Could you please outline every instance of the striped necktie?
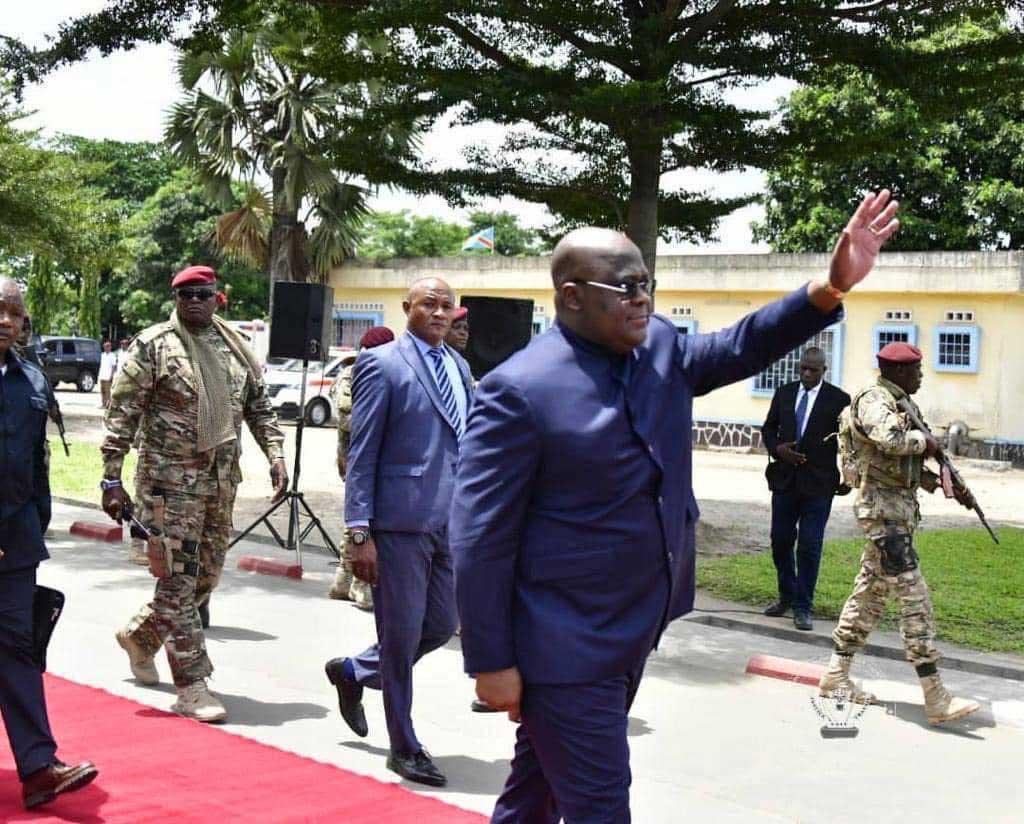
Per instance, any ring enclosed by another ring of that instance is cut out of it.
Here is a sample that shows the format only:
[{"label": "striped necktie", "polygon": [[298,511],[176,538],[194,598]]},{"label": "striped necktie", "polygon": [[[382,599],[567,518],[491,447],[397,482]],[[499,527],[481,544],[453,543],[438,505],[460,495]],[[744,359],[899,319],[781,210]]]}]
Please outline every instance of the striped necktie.
[{"label": "striped necktie", "polygon": [[809,392],[805,389],[801,387],[800,392],[802,393],[796,409],[797,437],[798,442],[802,439],[806,426],[807,409],[809,400]]},{"label": "striped necktie", "polygon": [[449,379],[445,365],[443,351],[439,348],[432,348],[428,350],[432,359],[437,383],[441,397],[449,418],[455,428],[457,436],[461,441],[464,432],[464,424],[458,409],[453,388]]}]

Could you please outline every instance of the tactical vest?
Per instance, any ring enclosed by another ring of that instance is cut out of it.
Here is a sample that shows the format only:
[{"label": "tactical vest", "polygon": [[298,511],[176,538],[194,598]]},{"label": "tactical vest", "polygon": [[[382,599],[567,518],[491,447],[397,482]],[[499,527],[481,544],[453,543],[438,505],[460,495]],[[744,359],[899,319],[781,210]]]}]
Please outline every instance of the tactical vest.
[{"label": "tactical vest", "polygon": [[875,385],[863,390],[854,396],[849,406],[839,415],[838,448],[841,475],[844,483],[854,489],[862,489],[870,484],[890,488],[915,489],[919,486],[924,459],[922,455],[892,455],[882,452],[864,431],[858,416],[858,406],[864,395],[871,391],[885,388]]}]

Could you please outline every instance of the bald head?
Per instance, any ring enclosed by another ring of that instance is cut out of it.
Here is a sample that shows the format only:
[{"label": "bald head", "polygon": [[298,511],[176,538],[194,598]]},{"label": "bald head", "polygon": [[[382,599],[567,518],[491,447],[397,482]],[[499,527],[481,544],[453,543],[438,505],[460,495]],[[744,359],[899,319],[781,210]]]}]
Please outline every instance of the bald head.
[{"label": "bald head", "polygon": [[407,317],[407,328],[409,332],[433,347],[440,346],[450,327],[456,309],[454,293],[449,285],[440,278],[428,277],[418,279],[410,285],[409,292],[403,304],[403,309]]},{"label": "bald head", "polygon": [[439,293],[447,293],[450,295],[454,295],[453,291],[448,283],[442,279],[435,277],[423,277],[413,281],[410,285],[406,300],[411,301],[415,295],[429,291],[433,291]]},{"label": "bald head", "polygon": [[593,279],[594,272],[617,268],[616,264],[624,258],[642,261],[642,255],[634,243],[622,233],[608,229],[593,227],[585,227],[571,232],[562,238],[553,251],[551,266],[552,280],[556,290],[565,282],[576,279]]},{"label": "bald head", "polygon": [[21,288],[15,281],[6,277],[0,277],[0,360],[6,360],[8,350],[18,339],[22,334],[25,317],[25,308]]}]

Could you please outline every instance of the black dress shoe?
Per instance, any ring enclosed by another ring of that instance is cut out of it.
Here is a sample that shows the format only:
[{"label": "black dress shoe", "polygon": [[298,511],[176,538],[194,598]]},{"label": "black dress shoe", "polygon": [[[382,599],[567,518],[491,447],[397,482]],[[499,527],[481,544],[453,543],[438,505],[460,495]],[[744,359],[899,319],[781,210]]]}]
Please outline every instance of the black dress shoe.
[{"label": "black dress shoe", "polygon": [[387,768],[406,779],[414,782],[437,787],[444,787],[447,783],[447,779],[434,764],[426,752],[423,750],[411,756],[401,755],[391,752],[387,761]]},{"label": "black dress shoe", "polygon": [[33,773],[22,784],[23,803],[27,810],[54,800],[58,795],[80,789],[90,783],[98,774],[96,767],[90,762],[83,762],[73,767],[56,760],[44,768]]},{"label": "black dress shoe", "polygon": [[800,610],[794,612],[794,618],[793,616],[794,625],[798,630],[805,631],[813,631],[813,623],[808,612],[806,611]]},{"label": "black dress shoe", "polygon": [[361,700],[363,691],[363,687],[353,679],[347,677],[344,670],[344,661],[347,659],[337,658],[328,662],[325,667],[326,674],[331,684],[335,686],[338,696],[340,713],[351,730],[360,737],[366,737],[368,733],[368,726]]},{"label": "black dress shoe", "polygon": [[497,709],[480,699],[474,699],[471,704],[471,711],[478,713],[497,713],[502,711]]},{"label": "black dress shoe", "polygon": [[791,605],[787,602],[778,599],[763,610],[763,615],[771,617],[782,617],[789,610]]},{"label": "black dress shoe", "polygon": [[197,607],[198,612],[201,622],[201,627],[205,629],[209,628],[210,624],[209,601],[208,597],[202,604]]}]

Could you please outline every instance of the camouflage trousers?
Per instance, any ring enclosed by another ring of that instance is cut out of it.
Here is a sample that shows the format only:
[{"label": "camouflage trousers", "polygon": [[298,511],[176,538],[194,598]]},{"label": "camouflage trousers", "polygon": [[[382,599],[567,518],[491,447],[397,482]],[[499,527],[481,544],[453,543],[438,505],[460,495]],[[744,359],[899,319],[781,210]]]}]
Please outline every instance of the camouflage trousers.
[{"label": "camouflage trousers", "polygon": [[903,518],[893,519],[894,512],[875,505],[866,512],[859,501],[857,515],[870,514],[876,517],[858,518],[858,522],[868,537],[852,592],[845,604],[838,624],[832,636],[837,651],[851,653],[862,647],[882,616],[887,602],[892,596],[899,600],[899,628],[907,660],[914,666],[938,662],[940,655],[934,643],[935,631],[933,609],[928,587],[919,566],[896,575],[887,575],[882,566],[881,552],[875,542],[895,526],[912,534],[917,526],[916,500],[912,513],[905,512]]},{"label": "camouflage trousers", "polygon": [[154,597],[129,622],[126,629],[137,643],[151,655],[165,646],[175,686],[186,686],[209,676],[214,671],[207,653],[197,606],[202,604],[218,584],[229,545],[236,486],[227,482],[204,484],[202,488],[214,490],[207,495],[145,483],[144,479],[136,486],[136,500],[139,520],[148,525],[153,521],[152,496],[154,487],[162,490],[165,501],[164,533],[168,538],[197,542],[195,553],[191,555],[186,549],[174,550],[174,563],[198,562],[198,575],[179,573],[157,580]]}]

